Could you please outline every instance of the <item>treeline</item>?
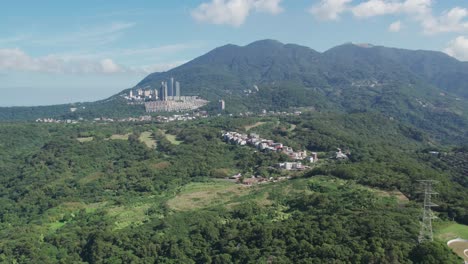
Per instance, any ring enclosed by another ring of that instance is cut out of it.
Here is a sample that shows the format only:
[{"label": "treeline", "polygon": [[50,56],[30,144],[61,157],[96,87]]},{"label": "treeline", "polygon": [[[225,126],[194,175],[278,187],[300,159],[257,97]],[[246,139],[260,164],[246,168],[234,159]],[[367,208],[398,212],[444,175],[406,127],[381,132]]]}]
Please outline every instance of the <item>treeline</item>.
[{"label": "treeline", "polygon": [[[81,118],[89,120],[102,117],[111,118],[119,118],[140,116],[145,114],[145,110],[144,105],[128,105],[126,100],[118,96],[114,96],[107,99],[94,102],[78,103],[44,106],[18,107],[0,107],[0,121],[8,122],[29,121],[34,121],[39,118],[49,118],[65,120],[68,119],[72,119],[77,120]],[[73,112],[70,109],[75,108]]]}]

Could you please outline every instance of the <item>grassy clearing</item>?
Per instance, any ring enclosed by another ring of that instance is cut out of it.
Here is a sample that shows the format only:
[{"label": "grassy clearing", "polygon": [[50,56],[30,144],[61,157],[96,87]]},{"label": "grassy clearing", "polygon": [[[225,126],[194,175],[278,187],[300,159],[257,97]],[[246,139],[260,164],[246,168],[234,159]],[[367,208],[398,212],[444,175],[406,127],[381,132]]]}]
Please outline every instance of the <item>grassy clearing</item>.
[{"label": "grassy clearing", "polygon": [[[310,179],[298,178],[281,182],[256,185],[249,187],[225,180],[213,180],[209,182],[197,183],[191,183],[182,187],[174,197],[167,201],[168,207],[176,211],[188,211],[205,208],[220,206],[231,209],[240,204],[247,202],[254,202],[261,206],[278,206],[284,197],[290,197],[300,195],[306,195],[311,193],[324,191],[329,192],[339,191],[340,186],[348,185],[352,188],[375,193],[377,196],[382,196],[382,201],[386,201],[387,197],[391,198],[392,203],[400,202],[399,197],[402,194],[398,192],[387,192],[379,191],[360,185],[351,183],[347,181],[339,179],[327,177],[315,177]],[[288,216],[282,212],[278,212],[277,219],[283,219]]]},{"label": "grassy clearing", "polygon": [[86,213],[93,213],[100,209],[104,208],[108,203],[107,201],[103,201],[105,202],[100,202],[88,204],[86,204],[84,210],[85,208]]},{"label": "grassy clearing", "polygon": [[[325,176],[317,176],[310,179],[309,182],[313,186],[318,186],[316,187],[319,192],[322,187],[327,189],[331,192],[338,191],[338,186],[348,186],[355,189],[369,192],[378,197],[380,201],[387,203],[396,203],[400,206],[404,206],[408,204],[409,200],[404,194],[397,190],[393,191],[388,191],[361,185],[346,180]],[[308,186],[305,182],[303,186]],[[305,192],[308,192],[306,188]],[[301,181],[298,181],[299,184]],[[294,188],[297,189],[298,187]]]},{"label": "grassy clearing", "polygon": [[[435,233],[435,237],[445,242],[447,242],[453,239],[459,238],[464,239],[468,239],[468,226],[466,225],[459,224],[455,222],[446,222],[438,223],[436,222],[434,227]],[[466,261],[468,261],[468,256],[464,255],[464,251],[468,249],[468,242],[463,242],[452,242],[449,246],[455,253],[461,257]]]},{"label": "grassy clearing", "polygon": [[409,201],[408,196],[407,198],[404,194],[397,190],[395,191],[388,191],[372,188],[370,188],[371,191],[376,193],[378,196],[385,197],[395,197],[398,203],[401,204],[407,204]]},{"label": "grassy clearing", "polygon": [[384,198],[394,198],[398,204],[403,205],[408,203],[409,199],[401,192],[397,190],[393,191],[389,191],[383,190],[377,188],[373,188],[358,184],[353,183],[349,181],[337,178],[325,176],[317,176],[310,179],[309,182],[314,183],[314,182],[331,189],[336,191],[338,186],[351,185],[355,188],[368,191],[373,193],[378,196]]},{"label": "grassy clearing", "polygon": [[251,188],[223,180],[214,181],[203,183],[191,183],[183,187],[178,195],[172,199],[168,201],[168,205],[172,210],[183,211],[190,210],[212,206],[232,203],[236,203],[238,198],[246,195],[251,192]]},{"label": "grassy clearing", "polygon": [[285,195],[297,193],[305,193],[307,190],[303,188],[306,180],[292,181],[287,181],[279,183],[274,183],[250,186],[241,185],[230,181],[222,180],[213,180],[213,181],[201,183],[191,183],[183,187],[177,195],[166,203],[170,208],[177,211],[185,211],[216,206],[223,206],[229,209],[245,202],[254,202],[261,206],[269,206],[273,204],[276,197],[280,194]]},{"label": "grassy clearing", "polygon": [[93,141],[94,139],[94,137],[81,137],[77,138],[78,141],[82,143],[87,142]]},{"label": "grassy clearing", "polygon": [[48,230],[51,234],[52,233],[63,227],[66,223],[64,222],[53,222],[48,225]]},{"label": "grassy clearing", "polygon": [[[98,210],[104,210],[107,214],[115,219],[114,226],[115,229],[122,229],[133,225],[137,226],[142,224],[149,219],[148,211],[154,204],[154,199],[145,198],[145,199],[131,204],[116,206],[110,205],[106,202],[88,204],[80,202],[70,202],[64,203],[54,208],[48,210],[46,217],[44,226],[49,234],[63,227],[69,221],[73,221],[73,217],[79,213],[79,211],[83,210],[87,213],[94,213]],[[65,222],[64,217],[69,217]]]},{"label": "grassy clearing", "polygon": [[44,223],[43,227],[45,227],[46,232],[52,233],[59,229],[63,227],[67,222],[63,220],[65,216],[69,215],[71,219],[82,210],[85,210],[86,213],[92,213],[99,209],[104,208],[107,204],[107,202],[104,202],[88,204],[81,202],[66,202],[48,210],[44,215]]},{"label": "grassy clearing", "polygon": [[181,141],[176,140],[176,136],[175,135],[167,134],[165,132],[165,136],[167,140],[171,142],[171,144],[175,145],[179,145],[183,142]]},{"label": "grassy clearing", "polygon": [[248,131],[256,127],[266,124],[266,122],[258,122],[252,125],[244,126],[244,128],[247,132]]},{"label": "grassy clearing", "polygon": [[93,173],[85,177],[81,178],[78,182],[81,184],[86,184],[97,180],[105,176],[105,174],[101,172],[95,172],[97,173]]},{"label": "grassy clearing", "polygon": [[[168,207],[176,211],[185,211],[216,206],[223,206],[229,209],[244,202],[253,201],[259,205],[264,206],[268,206],[273,205],[276,198],[292,195],[305,194],[313,193],[308,187],[308,183],[316,183],[322,186],[335,190],[341,185],[347,184],[347,182],[339,179],[321,178],[318,177],[313,179],[298,179],[275,183],[256,185],[250,187],[234,183],[234,182],[223,180],[214,180],[209,182],[199,183],[191,183],[183,187],[178,194],[167,202]],[[356,188],[366,189],[363,186],[356,185]]]},{"label": "grassy clearing", "polygon": [[130,135],[130,133],[126,134],[115,134],[110,137],[111,140],[128,140],[128,139]]},{"label": "grassy clearing", "polygon": [[459,224],[454,222],[445,222],[441,223],[436,223],[435,228],[435,236],[440,239],[446,242],[452,239],[458,238],[467,239],[468,239],[468,226],[466,225]]},{"label": "grassy clearing", "polygon": [[156,146],[156,140],[153,138],[152,133],[152,132],[147,131],[140,134],[139,140],[143,143],[149,148],[155,148]]},{"label": "grassy clearing", "polygon": [[181,141],[176,140],[176,136],[174,135],[169,134],[165,134],[166,139],[168,139],[172,144],[177,145],[181,144],[183,142]]},{"label": "grassy clearing", "polygon": [[114,207],[109,208],[107,211],[108,215],[115,217],[115,229],[122,229],[127,227],[131,225],[135,225],[137,226],[142,224],[149,219],[148,210],[152,204],[150,203],[144,203],[140,204],[134,205],[129,206],[129,205]]},{"label": "grassy clearing", "polygon": [[156,170],[161,170],[167,168],[171,165],[170,162],[164,161],[162,162],[160,162],[155,164],[151,164],[151,167]]}]

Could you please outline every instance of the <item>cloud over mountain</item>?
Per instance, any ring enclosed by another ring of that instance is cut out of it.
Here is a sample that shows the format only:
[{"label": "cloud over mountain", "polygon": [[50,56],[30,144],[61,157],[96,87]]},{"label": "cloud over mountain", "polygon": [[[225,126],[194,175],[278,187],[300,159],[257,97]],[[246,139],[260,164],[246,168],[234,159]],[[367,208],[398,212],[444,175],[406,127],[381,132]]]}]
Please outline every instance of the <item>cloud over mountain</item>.
[{"label": "cloud over mountain", "polygon": [[389,30],[391,32],[399,32],[401,29],[402,25],[401,21],[397,20],[399,21],[396,21],[391,24],[390,23]]},{"label": "cloud over mountain", "polygon": [[225,24],[237,27],[243,24],[248,16],[254,11],[261,12],[266,12],[272,14],[277,14],[283,11],[283,9],[280,5],[282,0],[213,0],[210,2],[203,3],[192,11],[192,16],[196,21],[217,24]]},{"label": "cloud over mountain", "polygon": [[313,6],[309,9],[309,12],[314,15],[317,19],[322,20],[338,20],[341,13],[345,12],[348,8],[349,7],[345,6],[353,0],[323,0],[317,4]]},{"label": "cloud over mountain", "polygon": [[[322,0],[309,10],[311,14],[320,20],[338,20],[343,13],[350,13],[356,18],[362,19],[379,16],[384,16],[388,15],[404,17],[419,24],[424,34],[431,35],[440,33],[455,32],[461,33],[468,32],[468,9],[456,6],[446,10],[439,14],[434,14],[433,0],[369,0],[358,3],[352,0]],[[397,30],[396,23],[390,31]]]},{"label": "cloud over mountain", "polygon": [[451,56],[463,61],[468,61],[468,38],[463,36],[460,36],[455,39],[449,42],[448,46],[444,51]]},{"label": "cloud over mountain", "polygon": [[0,70],[24,71],[50,73],[61,73],[84,74],[96,73],[101,74],[111,74],[124,72],[128,70],[114,62],[112,59],[107,58],[99,60],[77,59],[65,59],[55,55],[51,55],[40,57],[32,57],[20,49],[16,48],[14,49],[0,49]]}]

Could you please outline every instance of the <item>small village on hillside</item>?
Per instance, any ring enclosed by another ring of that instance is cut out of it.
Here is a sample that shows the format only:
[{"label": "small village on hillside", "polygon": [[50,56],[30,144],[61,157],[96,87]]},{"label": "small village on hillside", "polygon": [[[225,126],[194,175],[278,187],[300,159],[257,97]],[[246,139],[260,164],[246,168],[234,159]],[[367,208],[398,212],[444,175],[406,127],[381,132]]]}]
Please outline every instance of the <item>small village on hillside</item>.
[{"label": "small village on hillside", "polygon": [[282,163],[278,164],[278,167],[288,170],[303,170],[304,166],[298,161],[306,160],[311,163],[318,161],[317,153],[312,152],[308,156],[306,150],[302,151],[294,151],[292,147],[285,146],[281,143],[274,142],[273,140],[261,138],[258,134],[252,133],[248,134],[244,134],[235,132],[224,132],[223,135],[223,139],[227,142],[234,144],[243,146],[248,145],[256,148],[261,151],[266,151],[281,152],[287,155],[291,159],[297,162],[292,162]]},{"label": "small village on hillside", "polygon": [[[247,134],[229,131],[230,132],[224,132],[223,130],[222,135],[223,140],[227,143],[242,146],[248,146],[253,147],[262,152],[277,152],[285,154],[293,161],[283,162],[276,164],[275,168],[285,171],[303,171],[312,167],[302,163],[305,162],[311,164],[318,162],[318,153],[314,152],[309,153],[305,150],[295,151],[292,147],[286,146],[283,144],[270,139],[261,138],[258,134],[254,133]],[[272,177],[266,178],[259,176],[253,176],[249,178],[244,178],[242,174],[238,173],[230,178],[241,184],[250,186],[250,185],[266,183],[286,180],[291,178],[290,176],[286,176],[275,178]],[[344,154],[339,147],[333,158],[337,160],[344,160],[348,159],[349,150]]]}]

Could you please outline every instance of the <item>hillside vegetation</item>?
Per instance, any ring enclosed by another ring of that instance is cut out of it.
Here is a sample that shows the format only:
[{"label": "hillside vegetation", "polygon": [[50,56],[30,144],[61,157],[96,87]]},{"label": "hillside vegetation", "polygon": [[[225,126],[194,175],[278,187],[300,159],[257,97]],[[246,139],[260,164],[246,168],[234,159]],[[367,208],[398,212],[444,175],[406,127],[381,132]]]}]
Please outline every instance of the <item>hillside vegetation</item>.
[{"label": "hillside vegetation", "polygon": [[[271,117],[255,118],[215,117],[197,121],[169,123],[164,125],[148,124],[129,125],[123,124],[0,124],[0,191],[2,199],[0,214],[0,258],[3,262],[30,263],[260,263],[332,263],[341,262],[364,263],[422,263],[430,259],[440,263],[459,263],[458,259],[442,241],[418,245],[420,202],[417,180],[422,178],[439,179],[437,203],[441,205],[436,211],[441,221],[455,220],[462,224],[467,224],[466,186],[459,182],[460,175],[455,171],[443,169],[444,160],[426,153],[431,144],[419,131],[383,116],[358,113],[349,115],[316,113],[294,117]],[[250,131],[298,149],[320,152],[321,161],[305,172],[285,172],[274,168],[277,163],[288,158],[277,153],[261,153],[252,148],[227,144],[221,140],[221,130],[244,131],[247,126]],[[246,187],[223,179],[237,173],[267,177],[294,176],[291,180]],[[351,151],[349,161],[336,161],[330,158],[338,147]],[[145,144],[149,131],[156,142],[156,149]],[[127,140],[110,139],[116,135],[129,135]],[[441,163],[435,167],[432,158]],[[81,142],[78,138],[93,138]]]}]

